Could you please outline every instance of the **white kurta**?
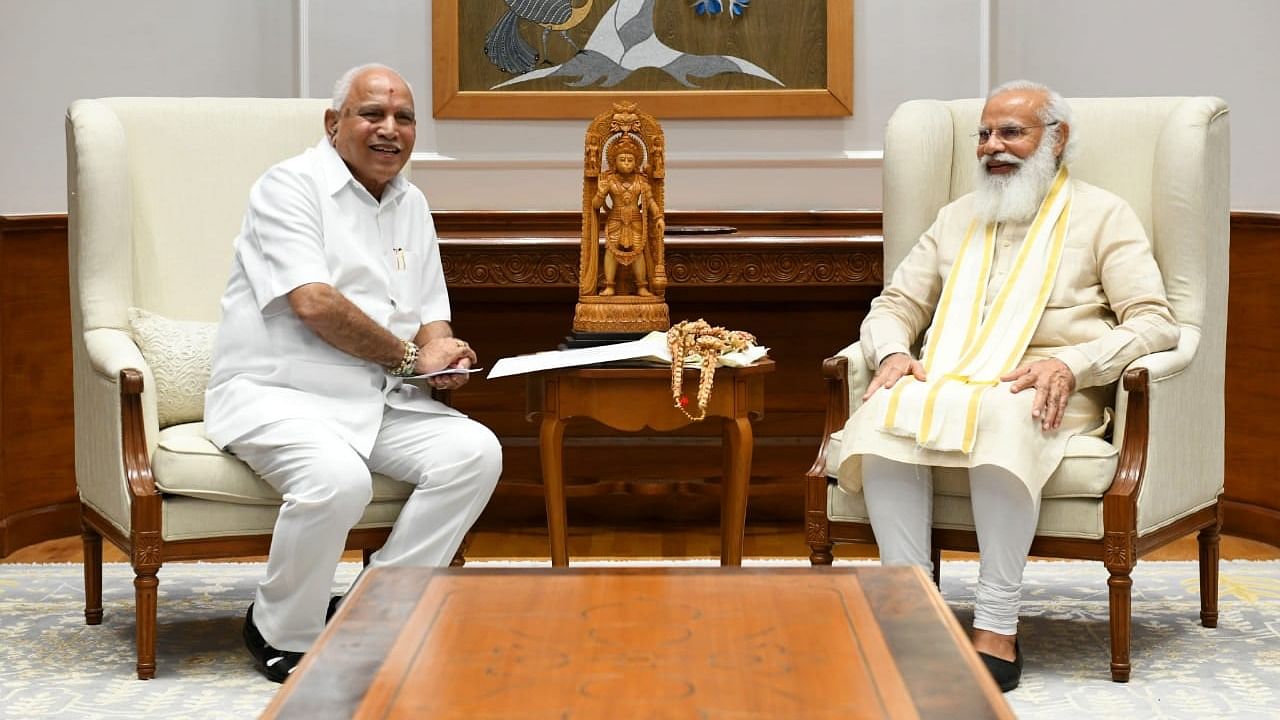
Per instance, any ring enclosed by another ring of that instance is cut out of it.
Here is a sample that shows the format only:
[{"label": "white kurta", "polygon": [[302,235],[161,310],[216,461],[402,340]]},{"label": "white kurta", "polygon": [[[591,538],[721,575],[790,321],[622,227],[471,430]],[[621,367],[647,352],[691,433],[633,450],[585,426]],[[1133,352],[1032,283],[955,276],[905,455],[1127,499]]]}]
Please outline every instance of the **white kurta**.
[{"label": "white kurta", "polygon": [[328,141],[269,169],[253,186],[241,231],[236,240],[234,264],[222,301],[222,313],[205,404],[206,433],[215,443],[224,447],[255,429],[286,418],[320,418],[362,455],[368,458],[387,406],[430,413],[461,415],[418,388],[386,374],[384,367],[337,350],[304,325],[288,305],[287,293],[310,282],[329,284],[366,314],[398,337],[412,340],[423,323],[450,319],[450,309],[434,227],[424,195],[400,175],[388,185],[379,203],[353,176]]},{"label": "white kurta", "polygon": [[[1061,263],[1044,312],[1021,363],[1053,358],[1063,361],[1075,375],[1077,389],[1070,397],[1060,428],[1045,432],[1031,415],[1035,389],[1012,394],[1004,382],[984,394],[972,453],[934,451],[918,447],[914,440],[881,431],[883,403],[869,401],[854,412],[844,428],[838,474],[840,485],[850,491],[861,490],[861,455],[872,454],[905,463],[951,467],[999,466],[1019,477],[1036,496],[1062,459],[1068,438],[1077,434],[1103,432],[1114,383],[1129,363],[1143,355],[1175,347],[1179,334],[1147,236],[1135,213],[1121,198],[1075,179],[1069,227]],[[861,328],[860,342],[866,364],[874,370],[889,353],[909,352],[929,324],[973,213],[972,193],[946,206],[896,270],[887,288],[874,302]],[[988,307],[998,294],[1026,235],[1028,223],[1000,225],[986,298]]]}]

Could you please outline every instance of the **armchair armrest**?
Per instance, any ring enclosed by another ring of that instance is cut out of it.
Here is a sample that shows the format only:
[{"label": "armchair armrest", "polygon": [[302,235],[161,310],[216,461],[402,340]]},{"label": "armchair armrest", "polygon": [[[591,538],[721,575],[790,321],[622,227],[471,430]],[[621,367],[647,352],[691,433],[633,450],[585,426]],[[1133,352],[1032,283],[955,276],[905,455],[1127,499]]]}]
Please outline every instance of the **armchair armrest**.
[{"label": "armchair armrest", "polygon": [[1135,367],[1133,363],[1123,374],[1118,392],[1124,394],[1125,400],[1124,413],[1128,422],[1123,432],[1117,431],[1114,442],[1121,447],[1114,479],[1104,496],[1104,526],[1132,527],[1133,520],[1129,517],[1136,507],[1136,496],[1145,474],[1149,439],[1149,406],[1150,374],[1148,368]]},{"label": "armchair armrest", "polygon": [[[1117,390],[1117,416],[1114,441],[1121,449],[1121,467],[1117,472],[1115,492],[1124,491],[1129,483],[1121,472],[1140,472],[1129,491],[1136,506],[1138,534],[1149,532],[1214,502],[1223,488],[1225,421],[1222,354],[1201,343],[1201,333],[1195,328],[1184,326],[1176,349],[1144,356],[1132,362]],[[1123,469],[1127,462],[1136,462],[1136,456],[1126,459],[1126,448],[1138,445],[1138,435],[1145,435],[1142,468]],[[1142,402],[1135,403],[1134,392],[1143,394]],[[1139,373],[1145,377],[1145,383],[1136,380]]]},{"label": "armchair armrest", "polygon": [[867,367],[859,342],[855,341],[841,350],[836,356],[848,359],[846,364],[848,401],[846,418],[860,407],[862,403],[862,396],[872,379],[874,373]]},{"label": "armchair armrest", "polygon": [[1145,355],[1132,362],[1125,370],[1117,387],[1116,404],[1116,423],[1112,442],[1120,448],[1117,470],[1112,484],[1106,494],[1108,503],[1136,503],[1136,497],[1145,473],[1150,421],[1149,396],[1152,382],[1167,381],[1183,372],[1189,365],[1193,352],[1181,347],[1173,350]]},{"label": "armchair armrest", "polygon": [[823,433],[814,463],[806,474],[810,477],[826,477],[826,454],[831,435],[842,428],[853,410],[860,404],[861,394],[870,381],[870,376],[865,367],[859,344],[857,340],[823,361],[822,372],[827,390],[826,414]]},{"label": "armchair armrest", "polygon": [[96,374],[112,382],[116,382],[122,370],[133,368],[149,370],[141,352],[129,334],[119,329],[104,327],[86,331],[83,336],[90,366]]},{"label": "armchair armrest", "polygon": [[154,533],[157,538],[161,531],[161,503],[160,494],[156,487],[150,461],[154,432],[148,433],[144,423],[142,397],[145,384],[142,370],[127,367],[119,372],[121,408],[121,441],[122,461],[126,480],[131,496],[131,524],[136,534]]},{"label": "armchair armrest", "polygon": [[1168,351],[1154,353],[1140,357],[1133,361],[1126,370],[1144,368],[1148,370],[1150,382],[1157,383],[1166,381],[1188,370],[1195,356],[1200,343],[1199,331],[1193,328],[1182,327],[1178,346]]},{"label": "armchair armrest", "polygon": [[[140,351],[127,332],[110,326],[85,331],[75,345],[76,423],[76,483],[81,500],[127,535],[135,527],[133,501],[147,486],[126,465],[127,447],[140,442],[136,455],[149,459],[157,439],[158,429],[151,372]],[[122,422],[127,412],[136,412],[135,424],[141,427],[141,433],[131,435]],[[122,381],[125,375],[136,376],[136,384]]]},{"label": "armchair armrest", "polygon": [[1178,345],[1172,350],[1154,353],[1137,358],[1126,369],[1116,389],[1115,409],[1116,415],[1113,437],[1117,446],[1122,446],[1128,422],[1129,388],[1126,379],[1132,371],[1140,369],[1145,371],[1148,385],[1144,385],[1144,391],[1150,386],[1160,386],[1160,392],[1178,393],[1196,373],[1193,365],[1200,342],[1200,335],[1197,329],[1183,326],[1181,332]]},{"label": "armchair armrest", "polygon": [[148,453],[154,451],[159,430],[159,423],[156,403],[154,375],[132,337],[126,332],[115,328],[103,327],[84,332],[85,345],[90,366],[99,379],[117,385],[122,397],[128,391],[119,384],[123,373],[131,370],[139,373],[137,392],[140,405],[140,425],[146,439]]}]

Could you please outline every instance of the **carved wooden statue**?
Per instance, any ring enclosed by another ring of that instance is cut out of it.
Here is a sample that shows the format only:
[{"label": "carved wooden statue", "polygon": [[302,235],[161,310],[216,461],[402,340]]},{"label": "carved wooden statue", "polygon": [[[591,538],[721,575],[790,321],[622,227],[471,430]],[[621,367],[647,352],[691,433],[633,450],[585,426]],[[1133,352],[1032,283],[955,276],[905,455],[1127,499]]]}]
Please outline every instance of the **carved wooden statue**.
[{"label": "carved wooden statue", "polygon": [[583,222],[579,293],[573,328],[576,334],[664,331],[671,325],[665,299],[666,277],[663,257],[665,164],[664,139],[660,125],[652,116],[639,112],[634,103],[620,102],[591,122],[586,135],[584,163]]}]

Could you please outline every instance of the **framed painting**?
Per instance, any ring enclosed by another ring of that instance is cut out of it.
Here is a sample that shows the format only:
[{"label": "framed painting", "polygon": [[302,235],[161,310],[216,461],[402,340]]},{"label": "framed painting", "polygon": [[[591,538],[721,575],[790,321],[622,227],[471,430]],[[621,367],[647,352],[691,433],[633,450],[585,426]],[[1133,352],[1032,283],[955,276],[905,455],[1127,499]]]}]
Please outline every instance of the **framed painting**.
[{"label": "framed painting", "polygon": [[635,101],[647,112],[663,118],[851,116],[853,110],[853,0],[432,0],[433,115],[438,118],[591,118],[622,98]]}]

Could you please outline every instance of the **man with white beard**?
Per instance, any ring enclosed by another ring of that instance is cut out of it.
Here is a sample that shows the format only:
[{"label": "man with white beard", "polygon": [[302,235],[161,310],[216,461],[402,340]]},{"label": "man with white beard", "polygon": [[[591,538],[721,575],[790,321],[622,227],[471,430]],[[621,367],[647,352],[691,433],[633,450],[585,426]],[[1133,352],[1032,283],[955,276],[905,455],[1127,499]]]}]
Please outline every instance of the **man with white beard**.
[{"label": "man with white beard", "polygon": [[[1060,462],[1070,436],[1106,432],[1109,399],[1124,368],[1139,356],[1175,347],[1179,334],[1146,233],[1133,210],[1121,198],[1068,176],[1073,138],[1069,107],[1059,95],[1043,85],[1019,80],[996,88],[987,99],[977,131],[978,188],[945,207],[897,269],[861,325],[860,346],[874,377],[844,431],[838,476],[841,486],[853,492],[861,487],[884,565],[918,565],[931,572],[932,467],[968,467],[975,528],[981,550],[972,642],[1003,691],[1018,686],[1023,658],[1016,637],[1022,577],[1038,518],[1041,490]],[[918,359],[911,350],[923,336],[923,347]]]}]

